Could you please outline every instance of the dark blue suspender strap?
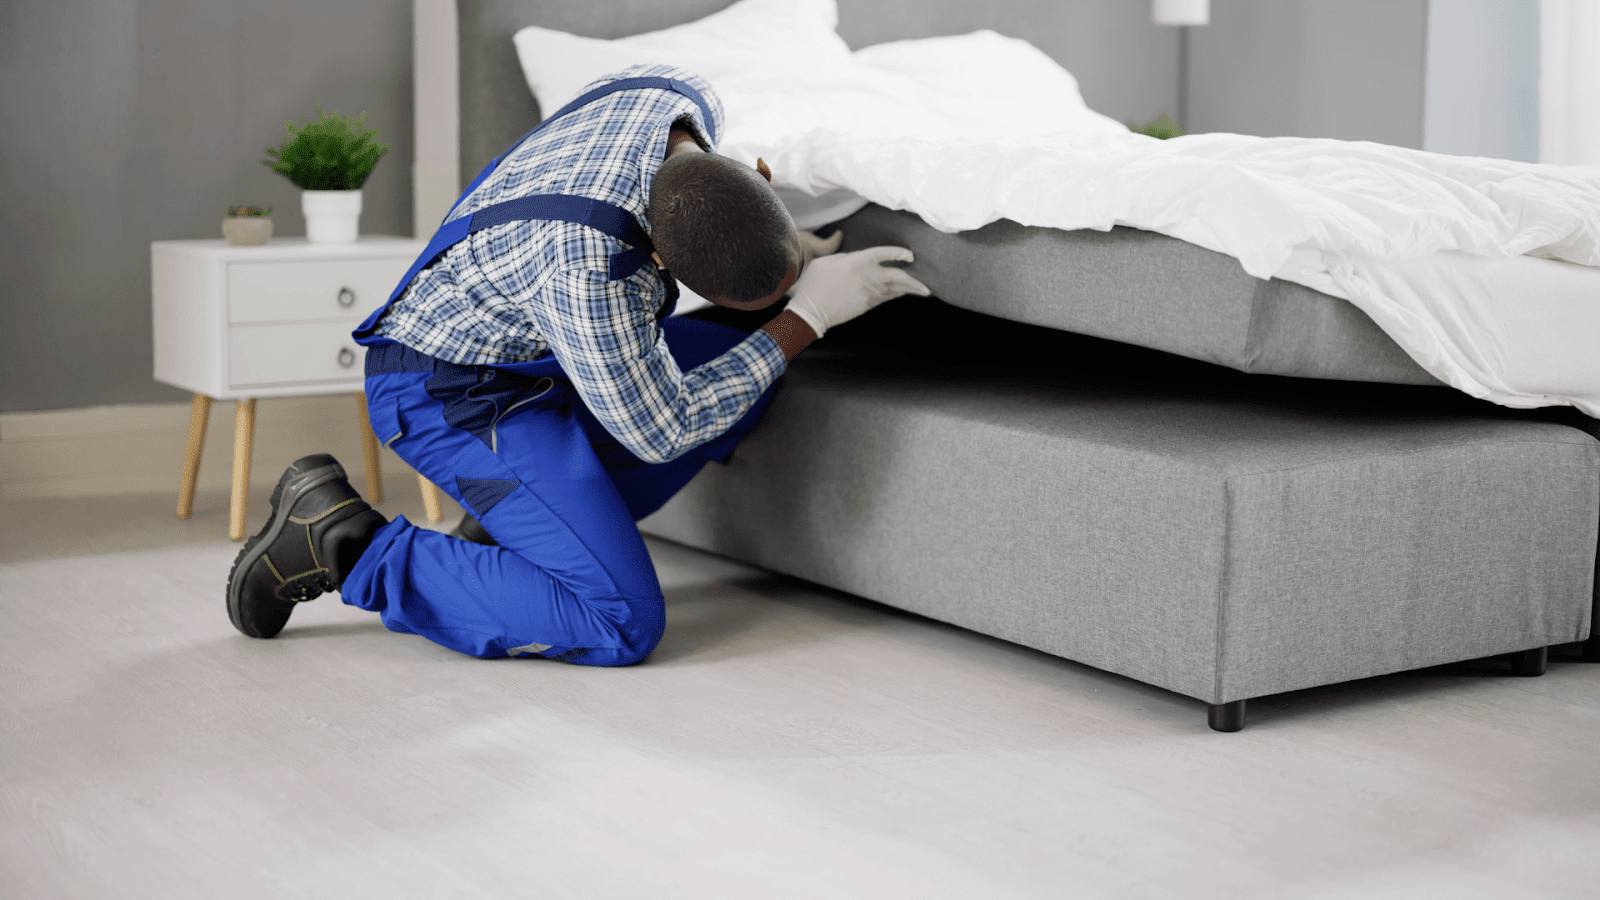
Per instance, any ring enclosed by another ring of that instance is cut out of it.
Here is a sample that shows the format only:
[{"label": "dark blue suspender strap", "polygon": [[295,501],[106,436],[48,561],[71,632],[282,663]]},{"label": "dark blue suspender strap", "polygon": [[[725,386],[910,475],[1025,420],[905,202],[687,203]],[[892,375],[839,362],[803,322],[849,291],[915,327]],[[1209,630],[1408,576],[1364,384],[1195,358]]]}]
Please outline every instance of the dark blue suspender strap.
[{"label": "dark blue suspender strap", "polygon": [[[715,123],[710,106],[702,94],[691,85],[679,79],[649,76],[616,80],[581,95],[547,117],[483,169],[460,196],[442,224],[382,307],[372,313],[354,332],[358,341],[370,337],[380,316],[408,288],[417,275],[445,251],[472,232],[508,222],[541,219],[567,221],[591,227],[632,246],[609,259],[608,278],[613,281],[628,278],[650,261],[654,246],[634,215],[619,207],[595,199],[568,195],[540,195],[518,198],[482,208],[471,215],[450,219],[456,208],[481,185],[498,164],[547,124],[609,94],[630,90],[666,89],[686,97],[697,105],[710,138],[716,140]],[[677,292],[675,283],[668,283],[667,311],[675,304]]]},{"label": "dark blue suspender strap", "polygon": [[619,207],[591,198],[568,195],[537,195],[510,200],[486,207],[472,214],[468,233],[508,222],[538,219],[568,221],[591,227],[630,245],[632,249],[611,255],[608,266],[608,280],[619,280],[629,277],[651,260],[654,249],[652,241],[634,215]]},{"label": "dark blue suspender strap", "polygon": [[[442,225],[393,291],[389,303],[399,297],[417,275],[447,249],[471,233],[497,225],[526,220],[555,220],[572,222],[593,228],[631,245],[633,249],[611,256],[607,278],[617,280],[629,277],[651,259],[653,244],[634,216],[621,208],[596,199],[567,195],[535,195],[514,199],[486,207],[470,215],[451,220]],[[376,321],[381,309],[357,330],[366,332]]]},{"label": "dark blue suspender strap", "polygon": [[632,214],[617,206],[587,197],[557,194],[547,194],[516,198],[486,207],[472,214],[468,232],[474,232],[498,225],[521,220],[543,219],[573,222],[592,227],[635,247],[651,247],[650,238]]}]

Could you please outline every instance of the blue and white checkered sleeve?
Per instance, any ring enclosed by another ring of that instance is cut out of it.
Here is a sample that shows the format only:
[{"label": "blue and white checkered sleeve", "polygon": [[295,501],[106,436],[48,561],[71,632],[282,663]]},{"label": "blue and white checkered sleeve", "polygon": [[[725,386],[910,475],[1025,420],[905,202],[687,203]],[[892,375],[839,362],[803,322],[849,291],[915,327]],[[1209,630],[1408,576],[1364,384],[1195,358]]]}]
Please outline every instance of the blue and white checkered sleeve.
[{"label": "blue and white checkered sleeve", "polygon": [[783,372],[787,363],[775,340],[760,330],[722,356],[688,372],[681,371],[667,348],[647,301],[638,295],[651,277],[642,273],[626,280],[608,281],[606,273],[573,266],[558,273],[541,289],[541,302],[532,305],[542,333],[592,413],[623,445],[646,462],[663,463],[725,433]]}]

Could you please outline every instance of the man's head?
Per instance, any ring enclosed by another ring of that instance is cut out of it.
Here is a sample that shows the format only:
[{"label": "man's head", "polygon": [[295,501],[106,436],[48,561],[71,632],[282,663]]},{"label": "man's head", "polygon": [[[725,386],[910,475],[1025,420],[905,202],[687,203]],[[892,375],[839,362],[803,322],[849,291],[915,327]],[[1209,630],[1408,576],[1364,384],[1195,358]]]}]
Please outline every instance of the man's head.
[{"label": "man's head", "polygon": [[761,309],[778,300],[798,276],[800,261],[797,235],[788,213],[767,181],[770,176],[713,153],[686,153],[667,158],[653,179],[647,213],[657,254],[673,276],[700,295],[720,305],[747,310]]}]

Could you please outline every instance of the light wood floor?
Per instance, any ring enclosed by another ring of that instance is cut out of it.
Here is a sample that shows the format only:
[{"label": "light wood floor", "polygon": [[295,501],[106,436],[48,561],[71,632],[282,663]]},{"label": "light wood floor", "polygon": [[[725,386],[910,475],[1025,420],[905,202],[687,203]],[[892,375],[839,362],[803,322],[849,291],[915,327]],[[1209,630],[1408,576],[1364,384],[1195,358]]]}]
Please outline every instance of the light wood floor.
[{"label": "light wood floor", "polygon": [[[476,661],[382,629],[376,618],[326,597],[298,611],[281,638],[261,642],[236,635],[223,611],[223,583],[237,547],[223,539],[227,496],[202,493],[191,521],[174,520],[171,496],[6,503],[0,511],[0,897],[13,898],[841,898],[1600,898],[1600,665],[1556,660],[1543,678],[1509,678],[1486,663],[1376,679],[1252,702],[1248,729],[1229,736],[1208,731],[1200,703],[1105,673],[657,541],[651,545],[668,596],[669,630],[655,657],[634,669],[596,670],[543,661]],[[422,518],[414,493],[383,508]],[[251,531],[266,513],[265,497],[254,500]]]}]

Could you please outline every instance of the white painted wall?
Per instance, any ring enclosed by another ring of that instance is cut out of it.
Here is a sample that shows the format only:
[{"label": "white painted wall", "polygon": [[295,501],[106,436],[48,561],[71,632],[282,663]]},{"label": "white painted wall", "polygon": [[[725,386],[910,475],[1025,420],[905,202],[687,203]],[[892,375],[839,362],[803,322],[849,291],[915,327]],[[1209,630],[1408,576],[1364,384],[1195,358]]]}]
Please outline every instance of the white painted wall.
[{"label": "white painted wall", "polygon": [[1540,104],[1541,162],[1563,165],[1600,165],[1600,0],[1540,0],[1541,51],[1540,78]]},{"label": "white painted wall", "polygon": [[1422,148],[1434,152],[1538,162],[1540,140],[1540,0],[1429,0]]}]

